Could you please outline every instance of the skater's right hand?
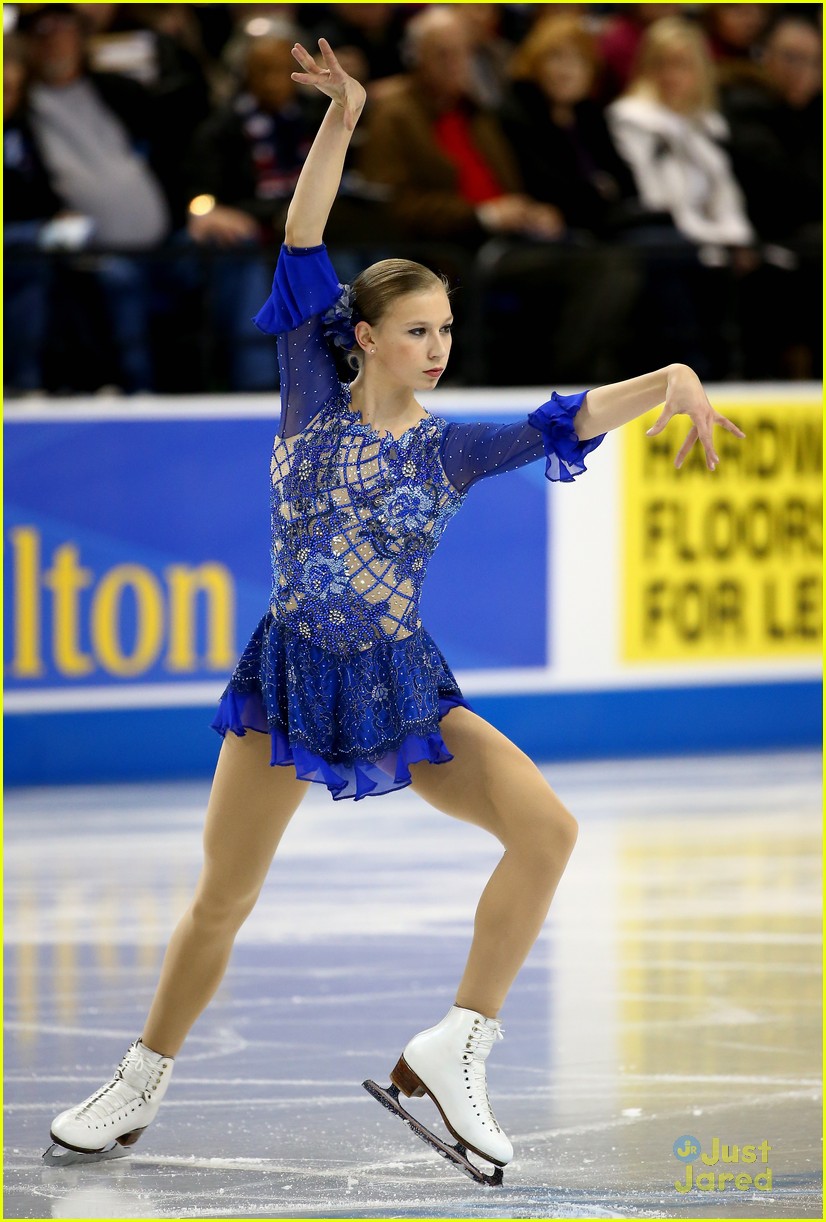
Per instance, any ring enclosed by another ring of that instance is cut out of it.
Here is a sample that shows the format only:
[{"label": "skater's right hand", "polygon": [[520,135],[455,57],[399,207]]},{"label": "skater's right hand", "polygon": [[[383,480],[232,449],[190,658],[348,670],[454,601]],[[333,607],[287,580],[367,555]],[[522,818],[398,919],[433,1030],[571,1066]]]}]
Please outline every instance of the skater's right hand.
[{"label": "skater's right hand", "polygon": [[304,67],[304,72],[293,72],[290,77],[294,82],[313,86],[328,97],[344,111],[344,128],[349,131],[353,130],[366,100],[366,92],[363,86],[343,70],[326,39],[320,38],[318,42],[324,66],[319,67],[311,54],[301,44],[296,43],[292,50],[293,57]]}]

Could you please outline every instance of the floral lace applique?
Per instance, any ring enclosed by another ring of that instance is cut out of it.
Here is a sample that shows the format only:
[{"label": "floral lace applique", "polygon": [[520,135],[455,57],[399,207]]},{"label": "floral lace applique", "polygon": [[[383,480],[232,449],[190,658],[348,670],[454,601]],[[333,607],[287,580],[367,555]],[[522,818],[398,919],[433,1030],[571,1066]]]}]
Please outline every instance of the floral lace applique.
[{"label": "floral lace applique", "polygon": [[445,420],[426,415],[399,438],[377,432],[352,412],[348,387],[342,383],[339,393],[296,438],[276,438],[271,465],[272,489],[273,582],[271,608],[277,620],[331,652],[344,653],[371,648],[379,640],[400,640],[419,629],[418,604],[427,565],[449,520],[464,501],[447,479],[438,453]]}]

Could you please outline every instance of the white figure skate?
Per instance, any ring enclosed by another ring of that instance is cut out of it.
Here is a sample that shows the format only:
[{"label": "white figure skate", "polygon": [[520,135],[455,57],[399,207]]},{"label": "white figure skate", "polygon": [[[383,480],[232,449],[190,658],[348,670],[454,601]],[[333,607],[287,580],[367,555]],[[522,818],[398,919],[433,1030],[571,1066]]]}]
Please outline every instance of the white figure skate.
[{"label": "white figure skate", "polygon": [[[369,1080],[362,1084],[378,1101],[405,1121],[414,1133],[476,1181],[493,1187],[502,1184],[502,1167],[512,1159],[513,1147],[495,1119],[487,1091],[485,1062],[495,1040],[504,1038],[500,1023],[474,1011],[454,1006],[439,1024],[413,1037],[390,1075],[391,1085],[386,1089]],[[442,1141],[401,1106],[399,1092],[408,1097],[428,1095],[437,1106],[448,1129],[458,1141],[454,1147]],[[497,1167],[493,1174],[486,1174],[467,1159],[468,1149]]]},{"label": "white figure skate", "polygon": [[50,1135],[54,1144],[45,1151],[43,1158],[48,1166],[61,1166],[94,1162],[121,1156],[139,1139],[143,1131],[155,1117],[169,1084],[173,1068],[173,1059],[154,1052],[136,1040],[130,1047],[117,1069],[112,1080],[78,1105],[59,1114],[52,1123]]}]

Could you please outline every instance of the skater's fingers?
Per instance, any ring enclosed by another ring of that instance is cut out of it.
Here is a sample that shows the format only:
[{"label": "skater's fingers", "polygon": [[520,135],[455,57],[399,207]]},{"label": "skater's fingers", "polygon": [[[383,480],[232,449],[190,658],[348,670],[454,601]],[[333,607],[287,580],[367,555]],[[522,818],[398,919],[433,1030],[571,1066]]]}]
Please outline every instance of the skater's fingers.
[{"label": "skater's fingers", "polygon": [[291,52],[294,58],[306,69],[314,69],[317,73],[318,69],[314,59],[310,52],[299,43],[295,43]]},{"label": "skater's fingers", "polygon": [[714,423],[724,428],[738,438],[744,439],[746,435],[739,427],[725,417],[717,413],[714,418]]},{"label": "skater's fingers", "polygon": [[323,38],[319,38],[318,43],[324,62],[327,68],[331,70],[337,69],[341,70],[339,62],[328,41]]},{"label": "skater's fingers", "polygon": [[714,470],[719,462],[719,458],[716,452],[713,441],[712,432],[712,424],[708,417],[702,416],[695,423],[695,427],[698,433],[699,439],[704,451],[706,459],[706,463],[709,470]]},{"label": "skater's fingers", "polygon": [[654,436],[660,433],[665,427],[674,414],[672,409],[668,407],[664,407],[659,417],[653,426],[646,431],[646,436]]},{"label": "skater's fingers", "polygon": [[675,466],[679,469],[698,438],[698,430],[694,425],[689,432],[682,446],[675,459]]}]

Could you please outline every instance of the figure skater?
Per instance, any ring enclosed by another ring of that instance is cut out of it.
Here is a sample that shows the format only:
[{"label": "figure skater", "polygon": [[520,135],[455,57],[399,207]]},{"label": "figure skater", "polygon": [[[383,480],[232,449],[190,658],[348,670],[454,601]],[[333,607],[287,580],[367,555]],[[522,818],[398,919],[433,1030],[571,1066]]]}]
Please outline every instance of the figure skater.
[{"label": "figure skater", "polygon": [[[204,866],[191,904],[173,934],[147,1021],[109,1083],[53,1121],[51,1154],[104,1157],[134,1143],[159,1110],[184,1038],[219,986],[238,930],[256,901],[282,834],[312,782],[324,784],[336,800],[386,794],[407,785],[441,812],[486,829],[505,850],[479,901],[469,956],[453,1005],[441,1022],[409,1039],[390,1079],[404,1095],[429,1094],[458,1143],[501,1169],[514,1153],[488,1099],[484,1062],[502,1032],[497,1016],[514,979],[541,929],[576,837],[577,824],[528,756],[469,708],[444,657],[418,619],[419,596],[427,565],[442,532],[476,481],[545,457],[548,478],[566,482],[585,471],[584,458],[606,434],[665,401],[654,435],[676,414],[688,415],[692,425],[675,461],[678,467],[699,438],[709,471],[717,466],[712,425],[745,435],[712,408],[696,375],[682,364],[565,397],[555,392],[523,422],[509,425],[450,423],[423,410],[415,395],[438,384],[450,355],[452,312],[444,280],[420,264],[390,258],[365,269],[350,288],[340,286],[321,242],[350,140],[366,98],[363,87],[343,71],[328,43],[321,39],[321,66],[298,44],[294,80],[331,99],[292,198],[271,296],[255,319],[260,328],[277,336],[281,379],[281,416],[271,461],[272,600],[225,689],[213,726],[224,736],[206,814]],[[351,385],[339,382],[333,351],[336,341],[359,369]]]}]

